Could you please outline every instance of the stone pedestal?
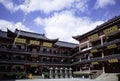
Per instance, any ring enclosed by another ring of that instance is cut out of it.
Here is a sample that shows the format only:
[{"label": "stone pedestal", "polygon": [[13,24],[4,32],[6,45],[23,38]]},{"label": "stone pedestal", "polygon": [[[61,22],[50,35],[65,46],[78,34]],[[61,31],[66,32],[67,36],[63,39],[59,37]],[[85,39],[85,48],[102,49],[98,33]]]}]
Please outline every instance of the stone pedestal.
[{"label": "stone pedestal", "polygon": [[60,78],[63,78],[63,68],[60,68]]},{"label": "stone pedestal", "polygon": [[69,77],[72,78],[73,78],[72,75],[72,68],[69,68]]},{"label": "stone pedestal", "polygon": [[55,78],[58,78],[58,68],[56,66],[55,71]]},{"label": "stone pedestal", "polygon": [[53,68],[50,68],[50,79],[54,78],[53,77]]},{"label": "stone pedestal", "polygon": [[67,70],[69,69],[65,68],[65,78],[68,78],[68,71]]}]

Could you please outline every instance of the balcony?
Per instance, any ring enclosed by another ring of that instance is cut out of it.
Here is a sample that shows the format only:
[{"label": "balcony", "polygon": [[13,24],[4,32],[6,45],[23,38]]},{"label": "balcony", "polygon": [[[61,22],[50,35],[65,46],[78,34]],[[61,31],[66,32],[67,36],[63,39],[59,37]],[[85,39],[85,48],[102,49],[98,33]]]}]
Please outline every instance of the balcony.
[{"label": "balcony", "polygon": [[53,62],[48,62],[44,61],[40,62],[41,61],[32,62],[34,61],[21,60],[7,60],[9,59],[5,60],[1,59],[3,60],[0,60],[0,63],[4,63],[5,65],[5,63],[12,64],[21,64],[34,65],[54,65],[58,66],[56,65],[61,66],[69,66],[71,65],[67,63]]},{"label": "balcony", "polygon": [[89,50],[102,48],[112,44],[119,43],[120,43],[120,39],[118,39],[108,42],[106,42],[102,45],[97,45],[93,47],[87,49],[83,51],[78,52],[72,55],[72,57],[73,57],[80,54],[84,53],[89,51]]},{"label": "balcony", "polygon": [[93,47],[92,48],[92,49],[96,49],[101,48],[107,46],[111,44],[120,43],[120,39],[118,39],[108,42],[106,42],[102,45],[97,45]]},{"label": "balcony", "polygon": [[112,54],[114,55],[105,56],[103,59],[102,57],[92,58],[90,60],[86,59],[79,61],[73,63],[72,65],[81,64],[86,63],[90,63],[95,61],[99,62],[106,61],[110,59],[120,59],[120,54]]},{"label": "balcony", "polygon": [[25,50],[15,49],[4,48],[0,48],[1,53],[2,52],[6,52],[20,54],[24,54],[28,55],[35,54],[43,56],[47,56],[58,57],[65,58],[69,58],[71,57],[64,54],[57,54],[49,52],[45,52],[41,51],[35,52]]}]

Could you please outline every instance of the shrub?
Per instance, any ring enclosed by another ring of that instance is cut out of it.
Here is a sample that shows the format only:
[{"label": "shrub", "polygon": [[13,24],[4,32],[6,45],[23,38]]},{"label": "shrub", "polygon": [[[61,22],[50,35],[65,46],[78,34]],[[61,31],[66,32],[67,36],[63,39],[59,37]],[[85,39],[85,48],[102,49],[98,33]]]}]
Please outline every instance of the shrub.
[{"label": "shrub", "polygon": [[20,79],[25,79],[26,77],[26,73],[20,73],[19,76]]},{"label": "shrub", "polygon": [[49,78],[49,73],[48,72],[44,72],[44,74],[43,72],[44,78]]}]

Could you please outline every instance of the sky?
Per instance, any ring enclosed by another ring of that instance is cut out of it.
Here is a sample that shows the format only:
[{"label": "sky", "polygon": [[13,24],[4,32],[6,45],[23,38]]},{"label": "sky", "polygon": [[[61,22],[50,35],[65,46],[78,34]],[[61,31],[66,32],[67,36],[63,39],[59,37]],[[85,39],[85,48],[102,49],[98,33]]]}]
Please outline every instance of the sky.
[{"label": "sky", "polygon": [[72,42],[73,43],[79,43],[74,39],[71,37],[74,36],[81,35],[93,29],[97,26],[103,23],[116,16],[120,16],[120,0],[0,0],[0,30],[6,31],[8,27],[11,31],[14,31],[16,28],[21,30],[33,32],[42,34],[44,33],[48,38],[53,39],[59,38],[60,41]]}]

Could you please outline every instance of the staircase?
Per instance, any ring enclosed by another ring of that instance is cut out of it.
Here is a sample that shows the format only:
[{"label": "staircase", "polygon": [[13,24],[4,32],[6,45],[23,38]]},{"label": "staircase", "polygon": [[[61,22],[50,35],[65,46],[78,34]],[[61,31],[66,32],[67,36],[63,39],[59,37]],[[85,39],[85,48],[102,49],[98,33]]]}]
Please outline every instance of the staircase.
[{"label": "staircase", "polygon": [[42,79],[42,76],[33,76],[34,79]]},{"label": "staircase", "polygon": [[100,76],[95,79],[95,80],[100,81],[118,81],[118,79],[116,75],[118,74],[115,73],[104,73],[100,75]]},{"label": "staircase", "polygon": [[91,79],[95,79],[100,76],[103,72],[102,70],[91,70],[92,76],[91,74]]}]

